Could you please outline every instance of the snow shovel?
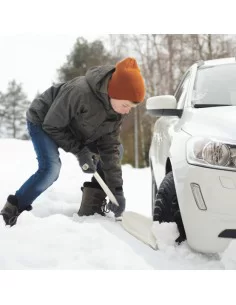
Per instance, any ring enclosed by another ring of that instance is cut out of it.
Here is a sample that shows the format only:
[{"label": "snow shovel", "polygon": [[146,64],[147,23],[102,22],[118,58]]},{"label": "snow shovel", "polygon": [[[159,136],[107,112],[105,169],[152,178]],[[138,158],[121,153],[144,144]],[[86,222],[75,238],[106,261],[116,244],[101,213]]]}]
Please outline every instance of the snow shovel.
[{"label": "snow shovel", "polygon": [[[115,219],[121,221],[121,224],[124,229],[129,233],[144,243],[152,248],[152,249],[157,250],[157,246],[156,239],[153,233],[152,232],[152,219],[149,218],[145,216],[134,212],[128,211],[123,213],[121,217],[118,217]],[[98,173],[96,172],[95,171],[94,176],[108,197],[112,203],[113,203],[118,206],[120,206],[119,205],[115,197],[109,188]]]},{"label": "snow shovel", "polygon": [[[122,216],[115,219],[121,221],[122,226],[127,232],[155,250],[157,250],[157,246],[156,239],[152,231],[152,219],[149,218],[143,215],[133,212],[123,212]],[[108,197],[111,202],[118,206],[120,206],[119,205],[115,197],[109,188],[98,173],[97,170],[94,174],[95,179],[96,179]],[[88,164],[84,164],[82,168],[85,170],[89,169],[88,168]]]}]

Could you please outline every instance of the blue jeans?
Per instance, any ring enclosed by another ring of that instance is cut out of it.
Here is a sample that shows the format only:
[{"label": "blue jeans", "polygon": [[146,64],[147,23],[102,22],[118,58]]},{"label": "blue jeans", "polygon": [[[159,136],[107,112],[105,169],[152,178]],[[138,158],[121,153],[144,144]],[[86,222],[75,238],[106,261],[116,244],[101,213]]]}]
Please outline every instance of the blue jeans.
[{"label": "blue jeans", "polygon": [[43,131],[41,125],[37,125],[27,121],[27,125],[30,136],[37,156],[38,162],[38,170],[17,190],[15,194],[18,200],[19,209],[23,210],[30,206],[35,199],[58,179],[61,167],[61,161],[59,155],[58,147],[56,143]]}]

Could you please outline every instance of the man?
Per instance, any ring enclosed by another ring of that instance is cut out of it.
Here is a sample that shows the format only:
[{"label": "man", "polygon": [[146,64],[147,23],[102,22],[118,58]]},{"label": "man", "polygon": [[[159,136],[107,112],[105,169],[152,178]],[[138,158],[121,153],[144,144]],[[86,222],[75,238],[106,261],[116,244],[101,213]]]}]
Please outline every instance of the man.
[{"label": "man", "polygon": [[[6,224],[11,226],[16,224],[17,218],[24,210],[31,210],[33,201],[58,179],[61,166],[59,154],[59,148],[72,153],[76,156],[82,169],[86,173],[94,173],[97,169],[118,201],[119,207],[109,202],[109,207],[116,217],[121,216],[125,208],[125,199],[123,191],[123,184],[120,160],[122,150],[119,139],[120,128],[124,115],[144,100],[145,92],[144,81],[137,64],[135,58],[127,58],[113,66],[102,66],[91,68],[85,76],[77,77],[70,81],[52,86],[33,101],[27,112],[27,126],[38,160],[38,170],[13,195],[9,195],[6,203],[1,212]],[[89,182],[85,182],[82,189],[83,193],[81,205],[78,214],[82,216],[97,213],[104,215],[104,203],[106,195],[94,178]]]}]

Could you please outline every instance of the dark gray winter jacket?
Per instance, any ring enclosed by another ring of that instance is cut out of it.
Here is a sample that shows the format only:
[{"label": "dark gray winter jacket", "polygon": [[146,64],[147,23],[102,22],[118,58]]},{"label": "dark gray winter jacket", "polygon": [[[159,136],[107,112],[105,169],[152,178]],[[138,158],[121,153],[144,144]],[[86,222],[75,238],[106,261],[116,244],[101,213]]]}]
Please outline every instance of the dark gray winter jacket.
[{"label": "dark gray winter jacket", "polygon": [[115,70],[114,66],[101,66],[92,68],[87,72],[85,76],[77,77],[70,81],[56,85],[51,87],[33,101],[27,112],[27,119],[33,123],[37,124],[41,124],[45,132],[63,149],[67,152],[76,154],[85,146],[95,145],[100,155],[102,168],[104,172],[106,181],[110,188],[120,187],[123,183],[118,146],[120,145],[119,136],[122,116],[114,111],[111,106],[107,92],[107,86],[112,74]]}]

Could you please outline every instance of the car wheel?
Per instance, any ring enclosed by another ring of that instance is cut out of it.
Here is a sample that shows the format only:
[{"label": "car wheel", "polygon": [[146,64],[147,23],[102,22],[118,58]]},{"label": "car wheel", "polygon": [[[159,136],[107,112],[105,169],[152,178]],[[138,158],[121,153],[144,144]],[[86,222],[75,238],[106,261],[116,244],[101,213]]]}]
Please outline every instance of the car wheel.
[{"label": "car wheel", "polygon": [[156,182],[154,177],[153,170],[151,170],[152,188],[151,190],[152,192],[151,196],[152,200],[152,216],[154,216],[154,211],[155,203],[157,195],[157,191],[158,193]]},{"label": "car wheel", "polygon": [[154,221],[165,222],[176,222],[180,235],[176,242],[180,243],[186,239],[185,231],[180,211],[174,182],[173,173],[169,172],[165,177],[162,182],[158,191],[155,202],[154,206],[153,219]]},{"label": "car wheel", "polygon": [[164,178],[161,184],[155,200],[154,207],[153,220],[156,221],[165,222],[169,222],[173,221],[173,217],[174,211],[178,209],[178,204],[175,186],[174,182],[173,173],[169,172]]}]

